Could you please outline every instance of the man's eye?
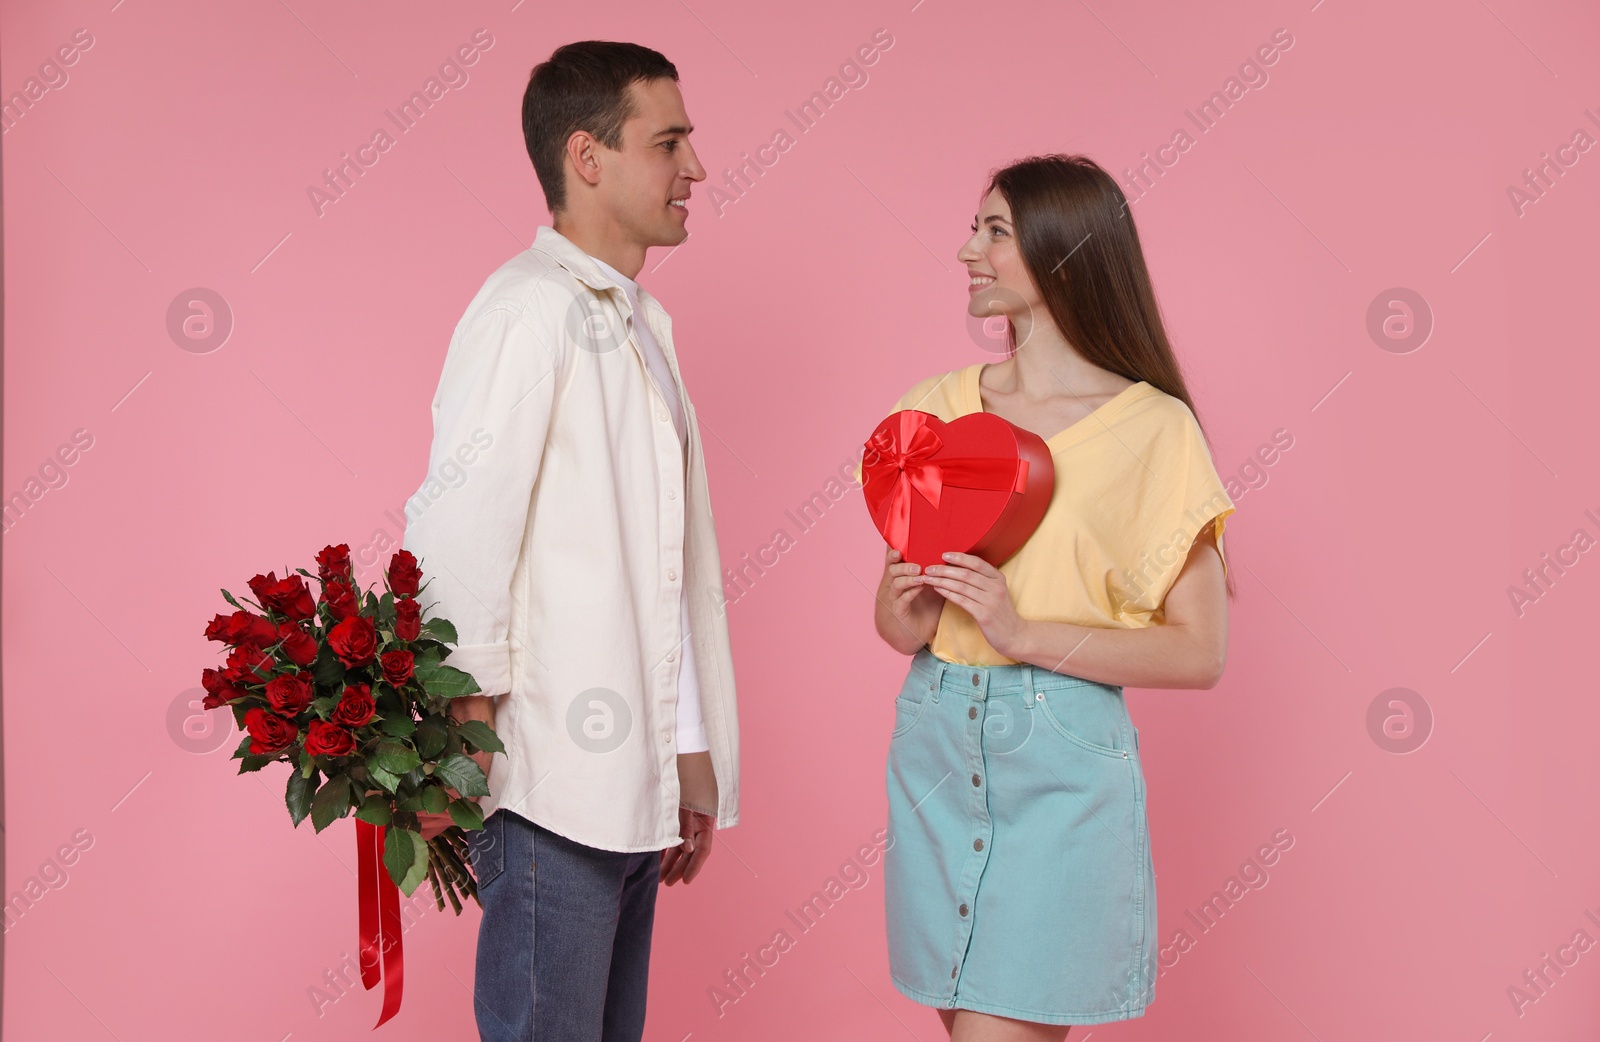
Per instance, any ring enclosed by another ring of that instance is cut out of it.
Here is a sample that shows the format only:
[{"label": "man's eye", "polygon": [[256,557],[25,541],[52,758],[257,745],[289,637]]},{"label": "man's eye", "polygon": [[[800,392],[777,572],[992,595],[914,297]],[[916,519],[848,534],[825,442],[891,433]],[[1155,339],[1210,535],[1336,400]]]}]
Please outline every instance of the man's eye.
[{"label": "man's eye", "polygon": [[673,151],[676,145],[675,141],[662,142],[664,148],[669,152]]}]

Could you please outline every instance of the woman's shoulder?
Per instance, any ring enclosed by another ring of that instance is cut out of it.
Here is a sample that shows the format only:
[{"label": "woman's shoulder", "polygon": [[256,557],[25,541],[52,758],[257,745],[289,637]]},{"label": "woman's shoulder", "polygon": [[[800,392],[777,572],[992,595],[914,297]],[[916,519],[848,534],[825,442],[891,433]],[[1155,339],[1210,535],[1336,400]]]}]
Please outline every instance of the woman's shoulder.
[{"label": "woman's shoulder", "polygon": [[969,373],[981,363],[933,374],[918,380],[900,397],[892,411],[915,409],[942,416],[953,415],[959,412],[964,397],[964,383]]},{"label": "woman's shoulder", "polygon": [[1131,418],[1137,418],[1158,427],[1183,431],[1198,430],[1199,425],[1190,407],[1181,399],[1144,380],[1128,387],[1140,386],[1141,393],[1136,396],[1133,403],[1139,408],[1128,410]]}]

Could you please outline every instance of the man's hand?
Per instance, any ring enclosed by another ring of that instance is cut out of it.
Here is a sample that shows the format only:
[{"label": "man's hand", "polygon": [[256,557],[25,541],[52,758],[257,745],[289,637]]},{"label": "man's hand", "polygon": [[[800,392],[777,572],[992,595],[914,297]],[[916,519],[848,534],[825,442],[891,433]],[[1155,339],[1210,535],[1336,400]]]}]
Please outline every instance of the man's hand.
[{"label": "man's hand", "polygon": [[[438,813],[418,812],[417,816],[421,835],[425,842],[431,840],[453,825],[454,821],[448,812]],[[480,750],[470,754],[471,758],[477,763],[487,778],[493,754],[487,751]],[[452,799],[459,798],[459,794],[454,788],[446,787],[446,791]],[[468,797],[474,802],[479,802],[481,797]]]},{"label": "man's hand", "polygon": [[681,844],[662,850],[661,881],[669,886],[681,881],[687,884],[693,880],[710,854],[716,817],[679,806]]}]

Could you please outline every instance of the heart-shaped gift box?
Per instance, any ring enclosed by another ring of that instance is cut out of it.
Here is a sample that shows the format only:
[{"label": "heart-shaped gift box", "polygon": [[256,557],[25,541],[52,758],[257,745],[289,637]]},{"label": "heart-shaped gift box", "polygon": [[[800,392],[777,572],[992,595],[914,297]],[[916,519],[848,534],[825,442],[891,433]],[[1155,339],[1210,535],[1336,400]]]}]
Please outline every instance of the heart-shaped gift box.
[{"label": "heart-shaped gift box", "polygon": [[864,498],[874,522],[888,544],[901,552],[902,560],[924,566],[941,563],[944,551],[971,553],[997,567],[1016,553],[1036,529],[1049,504],[1054,486],[1054,462],[1044,439],[989,412],[969,413],[947,423],[922,410],[906,409],[884,418],[864,445],[862,476]]}]

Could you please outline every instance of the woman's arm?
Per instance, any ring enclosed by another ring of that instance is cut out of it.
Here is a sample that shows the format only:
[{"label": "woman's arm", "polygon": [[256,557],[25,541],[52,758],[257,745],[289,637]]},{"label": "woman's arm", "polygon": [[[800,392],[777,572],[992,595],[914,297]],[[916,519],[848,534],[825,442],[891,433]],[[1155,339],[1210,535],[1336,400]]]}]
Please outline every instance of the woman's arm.
[{"label": "woman's arm", "polygon": [[974,615],[991,646],[1006,657],[1104,684],[1145,688],[1211,689],[1220,679],[1225,663],[1227,639],[1227,606],[1223,566],[1210,525],[1192,544],[1183,567],[1164,601],[1165,624],[1136,629],[1087,627],[1073,624],[1023,619],[1015,613],[1003,575],[978,558],[959,555],[964,565],[931,566],[924,580]]}]

